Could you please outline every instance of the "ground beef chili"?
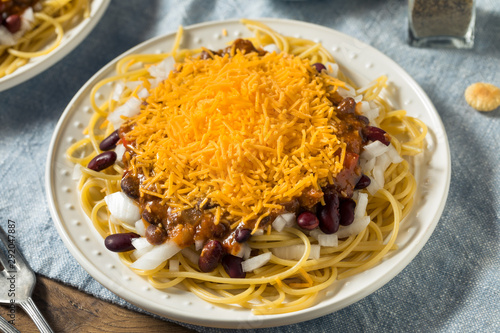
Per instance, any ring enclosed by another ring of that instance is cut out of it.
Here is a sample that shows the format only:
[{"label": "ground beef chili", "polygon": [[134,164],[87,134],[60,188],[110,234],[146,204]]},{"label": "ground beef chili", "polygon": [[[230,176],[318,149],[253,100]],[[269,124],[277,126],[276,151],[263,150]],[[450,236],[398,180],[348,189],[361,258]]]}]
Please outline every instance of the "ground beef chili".
[{"label": "ground beef chili", "polygon": [[[134,174],[128,168],[128,162],[134,153],[132,149],[135,143],[124,141],[125,134],[132,129],[133,124],[124,124],[119,131],[120,139],[127,149],[123,160],[127,171],[123,175],[121,186],[124,193],[139,203],[146,229],[146,237],[150,243],[157,244],[169,239],[174,241],[182,248],[195,244],[212,244],[222,245],[224,253],[235,255],[240,252],[242,244],[250,238],[249,233],[255,226],[256,221],[248,221],[245,226],[240,226],[232,231],[229,224],[222,215],[219,223],[215,224],[215,210],[218,205],[209,201],[187,210],[181,211],[175,211],[159,198],[149,195],[141,195],[140,189],[143,185],[144,176],[140,173]],[[344,168],[334,179],[334,184],[318,190],[311,188],[305,189],[301,195],[288,202],[283,202],[281,210],[275,209],[265,218],[260,223],[260,228],[265,229],[279,215],[286,212],[300,213],[306,211],[321,214],[325,213],[320,203],[323,198],[335,198],[336,202],[340,200],[351,198],[356,185],[362,176],[359,161],[359,155],[367,141],[362,133],[368,122],[366,118],[356,113],[356,102],[351,98],[344,98],[334,93],[330,100],[337,111],[337,118],[342,122],[334,125],[337,129],[337,135],[342,137],[346,145],[346,154],[344,160]],[[223,50],[215,51],[203,51],[199,58],[208,59],[215,55],[222,56],[231,52],[231,48],[239,49],[245,52],[257,52],[262,55],[266,52],[257,49],[247,40],[237,39],[233,45]]]}]

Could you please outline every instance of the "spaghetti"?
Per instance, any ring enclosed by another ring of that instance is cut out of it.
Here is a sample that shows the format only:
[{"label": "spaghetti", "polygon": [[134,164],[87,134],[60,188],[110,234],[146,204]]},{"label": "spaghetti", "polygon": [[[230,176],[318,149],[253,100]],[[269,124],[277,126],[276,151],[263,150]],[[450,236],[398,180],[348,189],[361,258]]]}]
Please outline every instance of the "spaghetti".
[{"label": "spaghetti", "polygon": [[34,58],[49,54],[57,48],[61,43],[65,30],[71,27],[76,23],[89,16],[89,0],[50,0],[30,1],[30,6],[26,6],[27,1],[20,2],[13,0],[1,0],[0,9],[8,15],[6,22],[14,21],[11,25],[0,26],[0,78],[11,74]]},{"label": "spaghetti", "polygon": [[[408,164],[401,156],[412,156],[422,152],[427,128],[421,121],[406,115],[405,110],[395,110],[380,96],[388,79],[382,76],[366,87],[357,88],[338,68],[330,54],[319,43],[281,35],[259,22],[242,20],[255,35],[250,41],[238,40],[224,50],[216,51],[205,49],[189,50],[181,48],[182,27],[178,33],[171,54],[129,55],[117,62],[116,75],[96,83],[91,96],[94,113],[86,130],[87,136],[70,147],[66,155],[76,166],[82,208],[111,249],[117,250],[122,261],[158,289],[182,287],[209,302],[250,308],[256,314],[275,314],[297,311],[313,305],[322,291],[335,282],[373,267],[396,246],[395,242],[401,221],[411,210],[417,185]],[[114,82],[114,90],[105,103],[98,105],[94,97],[102,86]]]}]

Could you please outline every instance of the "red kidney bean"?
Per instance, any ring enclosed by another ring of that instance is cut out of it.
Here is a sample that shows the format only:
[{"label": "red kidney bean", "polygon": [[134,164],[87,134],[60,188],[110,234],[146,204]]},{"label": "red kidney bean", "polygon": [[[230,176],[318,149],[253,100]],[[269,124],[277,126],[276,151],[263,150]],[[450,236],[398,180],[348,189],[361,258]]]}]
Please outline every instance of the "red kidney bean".
[{"label": "red kidney bean", "polygon": [[116,145],[120,138],[119,135],[118,130],[116,130],[113,132],[100,143],[99,148],[103,151],[107,151],[116,148]]},{"label": "red kidney bean", "polygon": [[321,63],[316,63],[312,65],[320,74],[322,70],[326,70],[326,66]]},{"label": "red kidney bean", "polygon": [[355,201],[349,198],[345,198],[345,199],[340,200],[339,208],[340,218],[340,222],[339,220],[340,225],[346,226],[351,224],[354,220],[354,212],[356,205]]},{"label": "red kidney bean", "polygon": [[132,244],[132,239],[140,237],[138,234],[132,233],[119,233],[110,235],[105,238],[105,247],[109,250],[115,252],[124,252],[133,250],[134,248]]},{"label": "red kidney bean", "polygon": [[367,187],[371,184],[371,179],[366,175],[362,174],[360,178],[356,184],[355,187],[355,189],[363,189]]},{"label": "red kidney bean", "polygon": [[91,160],[88,165],[88,168],[93,170],[95,171],[99,171],[103,170],[112,165],[115,163],[117,156],[115,152],[113,151],[107,151],[109,152],[104,152],[98,155]]},{"label": "red kidney bean", "polygon": [[246,273],[242,271],[242,266],[241,264],[243,259],[229,254],[224,256],[222,260],[222,264],[224,268],[228,275],[232,278],[244,278],[246,277]]},{"label": "red kidney bean", "polygon": [[19,31],[21,27],[21,20],[19,15],[15,14],[14,14],[7,17],[4,22],[5,27],[13,34]]},{"label": "red kidney bean", "polygon": [[297,217],[297,223],[302,229],[311,230],[312,230],[318,227],[319,223],[319,221],[316,215],[311,212],[307,211],[302,213]]},{"label": "red kidney bean", "polygon": [[385,145],[388,146],[390,143],[390,136],[383,130],[377,127],[371,126],[366,126],[363,130],[363,134],[367,140],[375,141],[379,141]]},{"label": "red kidney bean", "polygon": [[366,116],[360,115],[356,115],[356,118],[365,125],[368,125],[369,124],[369,120]]},{"label": "red kidney bean", "polygon": [[356,103],[354,99],[350,97],[346,97],[348,98],[343,99],[338,106],[337,109],[340,113],[351,114],[353,114],[355,111]]},{"label": "red kidney bean", "polygon": [[235,234],[235,240],[239,243],[243,243],[247,241],[251,236],[251,229],[241,228],[240,229],[236,229]]},{"label": "red kidney bean", "polygon": [[326,234],[332,234],[338,231],[339,227],[340,220],[339,207],[339,198],[336,193],[327,195],[325,197],[325,206],[320,205],[318,214],[319,222],[319,226],[322,231]]},{"label": "red kidney bean", "polygon": [[210,272],[214,270],[217,266],[224,254],[224,250],[221,243],[216,240],[209,240],[205,245],[200,255],[198,263],[199,267],[202,272]]},{"label": "red kidney bean", "polygon": [[164,228],[154,225],[150,224],[146,229],[146,238],[150,244],[157,245],[164,243],[167,238],[167,232]]},{"label": "red kidney bean", "polygon": [[132,199],[139,199],[140,195],[140,180],[132,174],[130,173],[125,173],[121,181],[121,188],[124,193],[129,197]]}]

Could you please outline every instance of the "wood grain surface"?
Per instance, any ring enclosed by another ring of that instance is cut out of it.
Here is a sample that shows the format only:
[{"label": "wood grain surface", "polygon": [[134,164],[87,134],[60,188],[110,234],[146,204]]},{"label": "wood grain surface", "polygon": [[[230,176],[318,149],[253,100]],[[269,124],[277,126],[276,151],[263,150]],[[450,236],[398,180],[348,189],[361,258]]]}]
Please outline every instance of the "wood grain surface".
[{"label": "wood grain surface", "polygon": [[[55,332],[161,332],[178,333],[193,332],[187,328],[126,309],[117,305],[111,304],[84,293],[74,288],[37,275],[37,283],[32,298],[42,314]],[[36,326],[20,307],[16,307],[15,326],[20,332],[38,332]],[[9,310],[8,305],[0,305],[0,315],[8,320]]]}]

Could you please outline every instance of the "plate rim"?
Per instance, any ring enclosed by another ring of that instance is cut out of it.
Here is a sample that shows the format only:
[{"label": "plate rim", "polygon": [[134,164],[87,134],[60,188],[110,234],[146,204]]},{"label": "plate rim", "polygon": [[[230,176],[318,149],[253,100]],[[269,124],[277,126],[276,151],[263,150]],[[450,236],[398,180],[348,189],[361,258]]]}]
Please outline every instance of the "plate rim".
[{"label": "plate rim", "polygon": [[[0,78],[0,92],[5,91],[29,80],[33,78],[51,67],[68,55],[87,37],[101,19],[109,5],[111,0],[92,0],[90,4],[90,9],[96,8],[94,12],[91,11],[89,18],[83,18],[81,22],[64,33],[62,41],[63,45],[60,45],[55,49],[35,62],[25,64],[12,73]],[[72,32],[71,36],[64,39],[64,37],[68,32]]]},{"label": "plate rim", "polygon": [[[451,155],[446,131],[441,119],[431,100],[417,82],[400,66],[393,60],[377,49],[353,37],[333,29],[312,23],[288,19],[270,18],[259,18],[255,20],[268,24],[289,24],[306,26],[312,29],[319,29],[324,31],[341,35],[369,48],[371,52],[375,52],[391,65],[418,96],[420,101],[424,103],[427,110],[432,110],[436,123],[442,131],[443,136],[441,140],[445,143],[446,157],[446,171],[447,176],[444,182],[444,192],[432,220],[420,241],[413,249],[410,254],[399,260],[393,269],[382,277],[372,282],[342,305],[324,306],[317,309],[308,308],[294,313],[266,316],[260,316],[259,327],[270,327],[282,325],[283,319],[287,319],[287,325],[308,320],[332,313],[350,305],[371,294],[389,282],[409,264],[422,249],[432,234],[443,213],[449,191],[451,176]],[[45,187],[51,215],[57,230],[66,247],[81,266],[99,283],[119,297],[143,309],[167,318],[190,324],[221,328],[236,328],[238,323],[230,318],[209,322],[202,321],[180,311],[167,315],[144,300],[133,298],[134,294],[130,294],[112,281],[102,272],[91,267],[92,272],[89,271],[89,266],[94,266],[72,243],[60,216],[60,209],[55,204],[54,195],[55,190],[52,185],[52,163],[55,159],[56,144],[63,125],[67,122],[75,103],[91,84],[95,81],[121,58],[138,50],[149,44],[153,44],[159,40],[173,36],[176,32],[170,32],[147,40],[121,54],[105,65],[86,82],[67,105],[56,126],[51,140],[47,157],[45,175]],[[224,24],[233,23],[239,23],[241,19],[231,19],[229,20],[217,20],[204,22],[184,27],[185,31]],[[127,292],[124,296],[123,291]]]}]

